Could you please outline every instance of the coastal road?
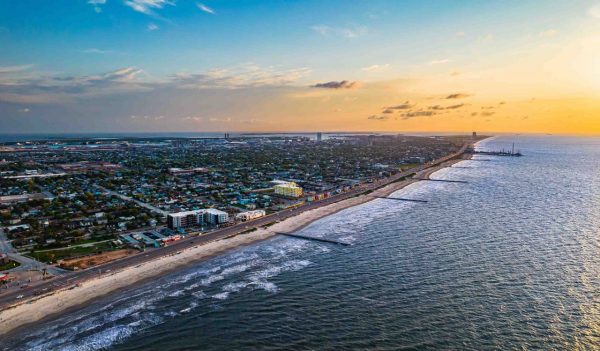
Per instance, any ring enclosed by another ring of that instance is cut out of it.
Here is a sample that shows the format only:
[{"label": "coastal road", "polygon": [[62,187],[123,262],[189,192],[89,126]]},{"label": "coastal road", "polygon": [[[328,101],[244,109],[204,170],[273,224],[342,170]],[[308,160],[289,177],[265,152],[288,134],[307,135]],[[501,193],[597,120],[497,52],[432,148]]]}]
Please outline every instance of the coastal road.
[{"label": "coastal road", "polygon": [[38,261],[20,254],[13,248],[5,233],[3,228],[0,228],[0,253],[4,253],[12,260],[20,263],[20,266],[12,269],[9,271],[16,271],[39,270],[46,268],[48,272],[54,275],[60,275],[68,272],[67,271]]},{"label": "coastal road", "polygon": [[10,253],[14,252],[14,250],[4,231],[4,230],[1,226],[0,229],[0,253]]},{"label": "coastal road", "polygon": [[[166,247],[154,249],[110,262],[104,265],[85,270],[59,276],[28,289],[7,294],[0,297],[0,311],[18,302],[22,302],[41,293],[70,286],[101,275],[110,273],[141,264],[165,256],[174,255],[181,251],[198,245],[202,245],[236,235],[250,228],[257,228],[272,224],[314,209],[361,195],[408,177],[427,169],[438,166],[452,159],[463,156],[469,144],[465,144],[459,151],[431,162],[374,182],[361,185],[347,192],[318,201],[306,203],[293,209],[285,210],[247,222],[216,230],[196,236],[189,237],[173,243]],[[16,300],[17,295],[23,295],[22,299]]]}]

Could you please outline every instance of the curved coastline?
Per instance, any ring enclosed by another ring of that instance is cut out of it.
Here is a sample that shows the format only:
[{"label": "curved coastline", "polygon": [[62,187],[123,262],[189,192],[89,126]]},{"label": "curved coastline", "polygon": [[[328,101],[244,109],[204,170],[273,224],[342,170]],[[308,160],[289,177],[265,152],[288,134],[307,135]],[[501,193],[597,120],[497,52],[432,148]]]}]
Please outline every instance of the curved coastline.
[{"label": "curved coastline", "polygon": [[252,232],[238,235],[196,246],[134,266],[129,267],[84,281],[81,286],[61,289],[11,307],[0,312],[0,335],[45,320],[50,319],[69,310],[77,309],[89,301],[123,289],[129,288],[136,284],[141,284],[155,277],[183,268],[188,265],[202,261],[246,245],[250,245],[274,237],[279,232],[291,232],[299,230],[322,218],[332,215],[345,209],[369,202],[379,197],[385,197],[409,185],[428,178],[436,172],[465,159],[454,159],[437,166],[424,169],[414,177],[386,185],[371,192],[313,209],[302,212],[266,228],[260,228]]}]

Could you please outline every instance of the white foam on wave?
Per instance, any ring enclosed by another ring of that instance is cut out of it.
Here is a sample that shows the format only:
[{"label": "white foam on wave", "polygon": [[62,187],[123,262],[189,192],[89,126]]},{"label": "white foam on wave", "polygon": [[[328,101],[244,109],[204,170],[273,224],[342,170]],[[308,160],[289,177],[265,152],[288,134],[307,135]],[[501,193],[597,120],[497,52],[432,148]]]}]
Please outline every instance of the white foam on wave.
[{"label": "white foam on wave", "polygon": [[207,294],[205,292],[201,291],[196,291],[198,292],[193,292],[192,294],[195,298],[199,299],[203,299],[207,297]]},{"label": "white foam on wave", "polygon": [[182,313],[188,313],[197,307],[198,307],[198,303],[193,301],[187,306],[189,307],[180,310],[179,312]]},{"label": "white foam on wave", "polygon": [[241,290],[249,285],[249,282],[241,281],[243,282],[236,282],[230,283],[224,286],[223,286],[222,290],[228,292],[237,292]]},{"label": "white foam on wave", "polygon": [[227,299],[230,293],[231,292],[222,292],[217,294],[216,294],[212,296],[212,298],[220,300],[224,300]]},{"label": "white foam on wave", "polygon": [[183,295],[184,295],[185,292],[182,290],[177,290],[167,295],[169,297],[179,297]]}]

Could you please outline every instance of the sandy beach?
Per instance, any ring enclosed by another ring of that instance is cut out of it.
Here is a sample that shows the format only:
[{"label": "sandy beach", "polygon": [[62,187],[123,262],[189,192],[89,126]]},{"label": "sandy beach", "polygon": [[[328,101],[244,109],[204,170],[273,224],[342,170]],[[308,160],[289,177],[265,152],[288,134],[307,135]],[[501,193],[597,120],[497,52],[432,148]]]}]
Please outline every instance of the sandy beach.
[{"label": "sandy beach", "polygon": [[133,267],[129,267],[119,271],[110,272],[98,277],[84,282],[78,287],[57,290],[47,295],[43,295],[0,312],[0,334],[4,334],[14,329],[60,313],[65,310],[79,306],[90,300],[133,285],[201,260],[206,259],[227,251],[273,237],[278,232],[291,232],[296,231],[319,219],[336,213],[344,209],[364,203],[390,194],[418,181],[416,178],[427,178],[436,171],[461,161],[460,159],[446,162],[442,165],[426,169],[415,177],[387,185],[368,194],[362,195],[337,202],[329,205],[306,211],[266,228],[260,228],[250,233],[242,234],[190,248],[169,256],[165,256]]}]

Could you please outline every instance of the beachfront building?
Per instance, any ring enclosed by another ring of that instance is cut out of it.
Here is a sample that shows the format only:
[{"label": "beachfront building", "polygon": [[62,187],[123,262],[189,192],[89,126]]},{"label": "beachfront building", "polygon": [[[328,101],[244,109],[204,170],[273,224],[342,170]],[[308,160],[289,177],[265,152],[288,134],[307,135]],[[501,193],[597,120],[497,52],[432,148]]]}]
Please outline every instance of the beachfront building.
[{"label": "beachfront building", "polygon": [[282,195],[280,196],[292,197],[296,198],[302,196],[303,191],[301,187],[297,186],[297,184],[293,182],[289,182],[282,184],[278,184],[273,187],[275,194]]},{"label": "beachfront building", "polygon": [[204,222],[205,210],[196,210],[194,211],[185,211],[176,213],[172,213],[167,216],[167,224],[170,229],[186,228],[200,225]]},{"label": "beachfront building", "polygon": [[229,217],[227,213],[226,212],[215,209],[206,209],[205,212],[205,216],[204,218],[206,223],[212,224],[214,225],[221,224],[225,223],[229,221]]},{"label": "beachfront building", "polygon": [[187,228],[201,225],[206,223],[216,225],[225,223],[229,221],[229,217],[226,212],[210,208],[212,209],[205,209],[172,213],[167,216],[167,224],[170,229]]},{"label": "beachfront building", "polygon": [[266,212],[263,210],[256,210],[252,211],[249,211],[238,213],[235,218],[240,221],[247,221],[262,217],[266,215]]}]

